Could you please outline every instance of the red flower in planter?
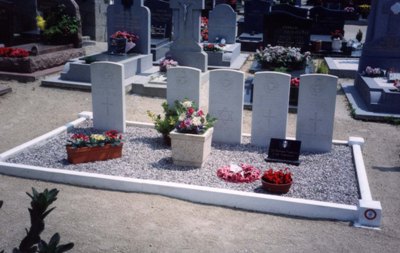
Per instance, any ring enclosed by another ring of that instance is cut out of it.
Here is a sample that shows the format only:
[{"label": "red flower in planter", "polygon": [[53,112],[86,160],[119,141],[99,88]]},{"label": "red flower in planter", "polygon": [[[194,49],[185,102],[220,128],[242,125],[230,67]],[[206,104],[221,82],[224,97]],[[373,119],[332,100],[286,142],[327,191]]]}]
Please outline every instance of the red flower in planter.
[{"label": "red flower in planter", "polygon": [[18,58],[27,57],[29,56],[29,52],[27,50],[19,48],[9,48],[5,47],[7,48],[0,48],[0,57],[7,57]]},{"label": "red flower in planter", "polygon": [[270,168],[269,170],[265,171],[262,177],[262,179],[270,183],[277,184],[288,184],[292,182],[292,173],[288,170],[290,169],[286,168],[283,170],[274,170]]}]

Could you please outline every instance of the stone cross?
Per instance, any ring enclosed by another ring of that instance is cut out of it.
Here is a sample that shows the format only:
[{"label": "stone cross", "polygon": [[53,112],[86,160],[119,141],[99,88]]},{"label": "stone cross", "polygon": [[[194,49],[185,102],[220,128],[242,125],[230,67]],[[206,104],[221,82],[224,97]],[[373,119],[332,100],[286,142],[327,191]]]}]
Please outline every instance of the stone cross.
[{"label": "stone cross", "polygon": [[203,72],[207,70],[207,54],[202,49],[199,43],[200,41],[200,22],[201,10],[204,9],[204,0],[170,0],[170,7],[173,11],[173,25],[174,29],[173,40],[169,54],[176,60],[179,62],[179,65],[197,68]]}]

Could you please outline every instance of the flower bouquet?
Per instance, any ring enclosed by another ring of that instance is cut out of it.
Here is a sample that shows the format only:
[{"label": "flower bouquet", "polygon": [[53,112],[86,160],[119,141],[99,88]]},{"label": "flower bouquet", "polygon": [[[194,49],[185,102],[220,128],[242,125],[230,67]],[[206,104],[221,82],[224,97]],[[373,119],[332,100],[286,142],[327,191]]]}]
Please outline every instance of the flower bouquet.
[{"label": "flower bouquet", "polygon": [[163,73],[166,73],[169,68],[173,67],[178,66],[178,62],[173,60],[171,57],[167,57],[161,61],[159,67],[160,65],[160,67],[159,71]]},{"label": "flower bouquet", "polygon": [[274,170],[270,168],[270,169],[266,170],[261,178],[263,188],[268,191],[274,193],[280,193],[278,194],[286,193],[288,192],[291,186],[293,181],[292,176],[292,174],[288,168],[286,168],[283,170]]},{"label": "flower bouquet", "polygon": [[370,77],[381,77],[385,76],[385,71],[383,69],[377,68],[372,68],[371,66],[367,66],[365,70],[362,73],[363,76]]},{"label": "flower bouquet", "polygon": [[185,99],[183,102],[175,101],[178,118],[178,122],[176,124],[176,128],[170,133],[172,150],[172,156],[174,164],[178,165],[196,167],[201,167],[210,153],[211,149],[211,144],[213,129],[213,125],[216,119],[205,114],[202,110],[197,108],[194,102]]},{"label": "flower bouquet", "polygon": [[89,135],[83,134],[73,134],[67,142],[66,149],[67,149],[68,161],[73,164],[90,162],[106,160],[111,159],[118,158],[122,156],[122,135],[114,130],[110,130],[102,134],[93,134]]},{"label": "flower bouquet", "polygon": [[3,47],[4,48],[0,48],[0,57],[20,58],[27,57],[29,56],[29,51],[26,50],[21,48],[17,48]]},{"label": "flower bouquet", "polygon": [[217,176],[222,179],[229,182],[238,183],[250,183],[260,179],[261,175],[261,171],[253,166],[248,164],[242,164],[239,166],[235,164],[230,164],[232,165],[220,167],[217,171]]},{"label": "flower bouquet", "polygon": [[138,36],[132,33],[130,33],[126,31],[118,31],[116,32],[110,36],[109,47],[109,53],[112,54],[121,54],[128,53],[129,51],[135,47],[136,43],[139,38]]},{"label": "flower bouquet", "polygon": [[340,30],[336,30],[332,32],[331,33],[331,39],[334,40],[342,40],[344,35],[344,31]]},{"label": "flower bouquet", "polygon": [[226,45],[222,44],[206,43],[203,44],[203,49],[204,51],[213,52],[219,52],[225,50],[222,48]]}]

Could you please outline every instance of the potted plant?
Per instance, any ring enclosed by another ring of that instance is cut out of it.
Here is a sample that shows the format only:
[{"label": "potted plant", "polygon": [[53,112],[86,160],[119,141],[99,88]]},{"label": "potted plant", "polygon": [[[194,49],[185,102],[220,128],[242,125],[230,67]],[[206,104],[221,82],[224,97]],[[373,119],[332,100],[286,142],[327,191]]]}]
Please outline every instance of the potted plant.
[{"label": "potted plant", "polygon": [[273,193],[284,194],[288,192],[291,186],[293,181],[292,176],[292,174],[288,168],[286,168],[283,170],[274,170],[271,168],[264,172],[262,178],[261,176],[262,186],[266,191]]},{"label": "potted plant", "polygon": [[139,38],[138,36],[132,33],[125,31],[118,31],[116,32],[110,36],[109,41],[109,46],[108,50],[109,54],[113,54],[122,55],[126,53],[128,53],[135,47],[136,43]]},{"label": "potted plant", "polygon": [[155,125],[155,129],[160,133],[162,134],[164,141],[165,145],[171,146],[171,142],[170,133],[175,127],[178,120],[178,115],[175,108],[170,108],[170,107],[167,102],[163,102],[162,105],[163,110],[164,114],[163,116],[160,114],[156,115],[156,114],[150,111],[147,111],[148,116],[151,118]]},{"label": "potted plant", "polygon": [[80,134],[73,134],[68,141],[66,147],[68,159],[68,162],[74,164],[90,162],[99,161],[118,158],[122,156],[122,149],[123,145],[122,140],[122,135],[114,130],[110,130],[102,134],[94,134],[90,135]]},{"label": "potted plant", "polygon": [[332,32],[331,31],[332,47],[332,51],[335,52],[340,52],[342,47],[342,40],[344,35],[344,31],[340,30],[336,30]]},{"label": "potted plant", "polygon": [[205,114],[202,110],[197,108],[194,102],[187,100],[181,101],[183,102],[175,101],[180,105],[176,107],[178,115],[178,121],[174,130],[170,132],[173,162],[178,165],[185,166],[201,167],[210,153],[211,149],[211,143],[214,123],[217,120]]}]

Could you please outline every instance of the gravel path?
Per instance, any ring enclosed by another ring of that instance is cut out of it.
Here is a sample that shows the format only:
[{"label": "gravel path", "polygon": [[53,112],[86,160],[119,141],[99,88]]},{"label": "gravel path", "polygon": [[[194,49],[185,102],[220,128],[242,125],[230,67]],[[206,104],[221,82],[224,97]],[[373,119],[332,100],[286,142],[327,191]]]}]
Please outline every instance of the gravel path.
[{"label": "gravel path", "polygon": [[[308,153],[302,154],[300,158],[302,162],[300,166],[292,166],[284,164],[274,164],[264,162],[267,150],[249,144],[249,138],[244,138],[244,145],[229,145],[213,144],[212,152],[206,163],[202,168],[184,167],[174,165],[171,156],[171,149],[163,144],[159,134],[153,129],[133,127],[128,127],[124,139],[123,157],[119,159],[74,165],[67,163],[65,147],[69,134],[62,134],[52,139],[47,143],[43,143],[8,160],[10,162],[46,167],[88,172],[135,178],[156,180],[236,190],[240,191],[266,193],[261,187],[259,180],[252,183],[232,183],[223,181],[216,176],[217,169],[232,162],[238,164],[243,163],[250,164],[263,171],[268,168],[282,169],[288,166],[293,173],[294,183],[289,192],[284,196],[356,205],[359,197],[352,155],[350,147],[342,145],[334,145],[332,152],[323,154],[314,154]],[[88,134],[100,132],[91,128],[91,122],[86,122],[85,127],[73,129],[72,133],[82,133]]]}]

